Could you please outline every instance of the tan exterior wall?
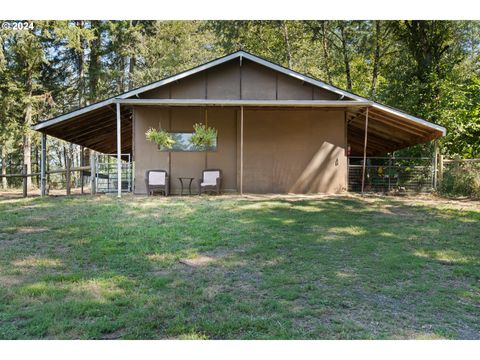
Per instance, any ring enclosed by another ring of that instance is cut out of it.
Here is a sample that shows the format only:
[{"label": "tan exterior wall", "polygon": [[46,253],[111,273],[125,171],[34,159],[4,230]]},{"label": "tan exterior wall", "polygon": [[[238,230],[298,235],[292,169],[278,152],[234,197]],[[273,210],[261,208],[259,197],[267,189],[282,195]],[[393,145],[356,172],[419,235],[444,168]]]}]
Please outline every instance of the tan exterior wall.
[{"label": "tan exterior wall", "polygon": [[347,162],[345,152],[345,124],[343,111],[298,110],[292,111],[266,111],[245,111],[244,118],[244,192],[259,193],[337,193],[346,190],[346,178]]},{"label": "tan exterior wall", "polygon": [[160,152],[155,144],[146,141],[145,134],[149,128],[154,128],[159,129],[161,127],[166,130],[170,130],[169,121],[169,109],[165,108],[142,107],[136,107],[133,112],[133,150],[134,172],[134,193],[145,194],[146,190],[144,179],[145,179],[145,171],[149,169],[169,169],[169,154],[164,152]]},{"label": "tan exterior wall", "polygon": [[284,100],[339,100],[339,95],[311,85],[258,64],[244,59],[241,67],[237,60],[226,63],[171,84],[141,94],[141,98],[172,98],[183,99],[187,98],[198,99],[240,99],[273,100],[277,99]]},{"label": "tan exterior wall", "polygon": [[[236,108],[209,108],[206,115],[204,108],[195,108],[189,107],[183,108],[135,107],[134,112],[134,150],[135,172],[135,193],[142,194],[146,193],[144,178],[145,171],[149,169],[166,169],[170,176],[170,184],[172,193],[179,193],[180,189],[179,177],[192,177],[199,179],[204,168],[220,168],[223,172],[223,187],[225,191],[236,191],[237,187],[236,162]],[[216,127],[218,135],[217,151],[208,153],[200,152],[166,152],[158,150],[157,146],[145,139],[145,133],[150,127],[157,128],[161,127],[166,130],[174,132],[193,132],[193,123],[204,123],[206,118],[209,126]],[[192,190],[197,191],[197,180],[193,181]]]},{"label": "tan exterior wall", "polygon": [[[244,192],[259,193],[336,193],[345,190],[347,165],[345,153],[345,124],[343,111],[329,111],[318,109],[246,109],[244,116]],[[238,191],[240,171],[240,131],[239,109],[231,107],[212,107],[207,109],[198,107],[170,108],[138,106],[134,110],[135,193],[145,193],[144,174],[147,169],[165,169],[169,171],[172,193],[180,191],[178,177],[185,176],[199,178],[204,168],[220,168],[224,175],[223,186],[225,190]],[[241,68],[238,61],[233,61],[141,95],[145,98],[240,99],[286,99],[299,100],[338,99],[338,95],[317,88],[244,59]],[[156,146],[145,139],[145,133],[150,127],[159,128],[160,122],[163,129],[175,132],[193,132],[193,123],[204,122],[207,117],[208,124],[218,129],[218,151],[208,153],[206,159],[204,153],[192,152],[160,152]]]},{"label": "tan exterior wall", "polygon": [[[337,193],[345,190],[347,163],[345,153],[345,132],[344,113],[340,111],[302,110],[285,110],[244,110],[244,192],[255,193]],[[144,174],[147,169],[165,169],[170,173],[172,193],[178,193],[180,189],[178,177],[192,177],[199,178],[204,168],[219,168],[224,172],[223,187],[226,191],[238,191],[240,158],[240,137],[238,108],[177,108],[137,107],[134,112],[135,144],[135,193],[145,193]],[[204,122],[206,114],[208,124],[218,129],[218,144],[216,152],[167,152],[159,151],[156,146],[145,139],[145,132],[151,127],[159,128],[160,122],[163,129],[175,132],[191,132],[195,122]],[[196,192],[196,179],[193,188]]]}]

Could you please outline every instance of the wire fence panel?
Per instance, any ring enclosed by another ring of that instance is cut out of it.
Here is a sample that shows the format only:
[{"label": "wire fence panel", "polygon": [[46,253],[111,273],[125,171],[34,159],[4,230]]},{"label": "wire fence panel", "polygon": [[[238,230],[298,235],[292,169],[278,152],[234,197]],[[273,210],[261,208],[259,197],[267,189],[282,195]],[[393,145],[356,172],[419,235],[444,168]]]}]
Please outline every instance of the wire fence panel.
[{"label": "wire fence panel", "polygon": [[[435,170],[433,158],[379,157],[367,157],[365,171],[365,185],[364,190],[368,192],[382,192],[401,191],[428,192],[433,190],[434,186],[434,174]],[[362,188],[363,157],[348,157],[348,190],[354,192],[360,192]]]},{"label": "wire fence panel", "polygon": [[[117,170],[117,160],[114,154],[97,154],[96,162],[96,191],[102,193],[108,193],[117,192],[118,177]],[[120,178],[122,192],[132,192],[132,171],[130,154],[122,154],[122,164]]]}]

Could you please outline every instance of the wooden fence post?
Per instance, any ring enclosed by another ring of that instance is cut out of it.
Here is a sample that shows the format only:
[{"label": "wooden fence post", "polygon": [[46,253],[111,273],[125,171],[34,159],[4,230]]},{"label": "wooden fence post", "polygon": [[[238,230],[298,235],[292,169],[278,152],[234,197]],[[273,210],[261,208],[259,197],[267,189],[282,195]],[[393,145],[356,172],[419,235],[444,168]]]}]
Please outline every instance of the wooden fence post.
[{"label": "wooden fence post", "polygon": [[[85,166],[85,154],[83,146],[80,146],[80,166]],[[80,171],[80,190],[81,194],[83,195],[83,171],[84,170]]]},{"label": "wooden fence post", "polygon": [[66,161],[66,194],[68,197],[71,193],[71,170],[70,172],[71,166],[71,160],[70,156],[67,156]]},{"label": "wooden fence post", "polygon": [[433,189],[436,190],[437,190],[438,182],[438,168],[439,156],[439,152],[438,141],[436,140],[434,140],[434,153],[432,161],[433,169]]},{"label": "wooden fence post", "polygon": [[46,185],[47,180],[46,177],[46,134],[42,132],[41,137],[41,155],[40,180],[41,196],[45,196],[47,194]]},{"label": "wooden fence post", "polygon": [[444,156],[440,154],[438,158],[439,161],[438,166],[438,185],[440,185],[442,183],[444,170]]},{"label": "wooden fence post", "polygon": [[96,191],[96,185],[95,180],[96,174],[95,153],[94,151],[90,151],[90,173],[91,191],[91,195],[95,195]]},{"label": "wooden fence post", "polygon": [[28,169],[26,164],[24,165],[23,166],[22,172],[23,176],[23,197],[27,197],[27,189],[28,191],[27,183],[28,175],[27,173]]}]

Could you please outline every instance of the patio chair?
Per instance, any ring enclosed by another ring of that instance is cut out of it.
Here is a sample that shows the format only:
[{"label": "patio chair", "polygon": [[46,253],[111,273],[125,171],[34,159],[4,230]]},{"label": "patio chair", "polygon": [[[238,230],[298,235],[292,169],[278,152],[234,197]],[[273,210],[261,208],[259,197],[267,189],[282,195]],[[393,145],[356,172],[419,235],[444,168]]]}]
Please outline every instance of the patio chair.
[{"label": "patio chair", "polygon": [[148,197],[149,196],[154,194],[154,192],[158,192],[162,193],[166,196],[170,195],[169,194],[169,179],[167,171],[163,170],[147,170],[145,174],[145,180]]},{"label": "patio chair", "polygon": [[203,170],[201,179],[198,180],[198,190],[199,196],[203,192],[215,192],[218,194],[220,194],[222,178],[222,171],[219,169],[207,169]]}]

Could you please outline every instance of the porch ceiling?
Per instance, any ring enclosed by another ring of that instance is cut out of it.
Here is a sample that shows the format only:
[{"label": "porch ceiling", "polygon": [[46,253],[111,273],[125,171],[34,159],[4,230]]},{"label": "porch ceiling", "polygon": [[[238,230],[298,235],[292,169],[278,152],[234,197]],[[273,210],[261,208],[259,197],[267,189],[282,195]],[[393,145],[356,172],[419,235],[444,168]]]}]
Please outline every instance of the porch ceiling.
[{"label": "porch ceiling", "polygon": [[[372,106],[368,108],[367,156],[380,155],[414,145],[424,143],[444,136],[444,129],[440,127],[433,127],[417,121],[412,121],[405,117],[394,114]],[[365,132],[366,108],[355,111],[347,111],[348,137],[348,142],[351,148],[351,155],[363,155],[364,148]]]},{"label": "porch ceiling", "polygon": [[[63,140],[103,153],[116,153],[116,113],[115,109],[111,104],[79,115],[58,123],[54,123],[49,126],[42,127],[39,131]],[[122,125],[121,130],[121,152],[124,154],[132,154],[132,110],[126,107],[122,107],[121,112]]]},{"label": "porch ceiling", "polygon": [[119,101],[115,101],[87,112],[83,112],[60,121],[53,119],[48,122],[36,124],[33,128],[37,130],[66,141],[86,147],[102,153],[116,153],[116,119],[115,102],[121,103],[122,136],[122,153],[132,154],[132,106],[242,106],[246,109],[258,110],[267,109],[278,109],[282,111],[294,111],[300,109],[307,109],[342,110],[346,112],[348,144],[351,146],[351,155],[363,155],[365,132],[365,115],[368,106],[369,117],[367,149],[367,155],[376,155],[383,154],[420,143],[424,143],[443,136],[445,129],[426,122],[423,123],[381,108],[373,106],[371,102],[347,101],[292,101],[232,100],[174,99],[162,100],[127,99]]}]

